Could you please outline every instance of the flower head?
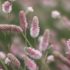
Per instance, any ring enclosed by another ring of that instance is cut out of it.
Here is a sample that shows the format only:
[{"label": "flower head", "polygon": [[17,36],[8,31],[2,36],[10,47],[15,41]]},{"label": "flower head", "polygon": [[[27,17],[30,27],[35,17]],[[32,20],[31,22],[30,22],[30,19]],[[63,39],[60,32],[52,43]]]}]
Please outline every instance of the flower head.
[{"label": "flower head", "polygon": [[33,18],[32,25],[30,29],[30,33],[33,38],[37,37],[38,36],[40,31],[39,26],[39,21],[37,16],[34,16]]},{"label": "flower head", "polygon": [[37,70],[37,66],[35,62],[28,57],[24,55],[23,55],[22,59],[25,61],[26,65],[29,70]]},{"label": "flower head", "polygon": [[13,65],[19,68],[20,67],[20,63],[18,59],[13,55],[10,53],[8,53],[7,56],[10,61],[11,61],[12,65]]},{"label": "flower head", "polygon": [[52,18],[59,18],[60,17],[60,13],[57,11],[52,11],[51,14]]},{"label": "flower head", "polygon": [[28,9],[27,10],[31,12],[34,12],[34,9],[32,7],[28,7]]},{"label": "flower head", "polygon": [[12,6],[11,6],[9,1],[5,1],[3,5],[2,3],[2,11],[6,13],[10,13],[12,9]]},{"label": "flower head", "polygon": [[11,62],[9,58],[6,58],[5,60],[5,64],[10,65]]},{"label": "flower head", "polygon": [[70,50],[70,38],[67,42],[68,49]]},{"label": "flower head", "polygon": [[45,51],[47,48],[48,44],[49,45],[48,41],[49,43],[50,31],[47,29],[46,29],[43,36],[42,41],[40,43],[40,48],[39,46],[40,51]]},{"label": "flower head", "polygon": [[22,29],[26,30],[27,28],[28,22],[27,24],[26,17],[24,11],[20,11],[19,14],[19,18]]},{"label": "flower head", "polygon": [[25,47],[25,50],[27,54],[31,57],[35,59],[40,59],[42,55],[42,53],[37,50],[34,49],[30,47]]}]

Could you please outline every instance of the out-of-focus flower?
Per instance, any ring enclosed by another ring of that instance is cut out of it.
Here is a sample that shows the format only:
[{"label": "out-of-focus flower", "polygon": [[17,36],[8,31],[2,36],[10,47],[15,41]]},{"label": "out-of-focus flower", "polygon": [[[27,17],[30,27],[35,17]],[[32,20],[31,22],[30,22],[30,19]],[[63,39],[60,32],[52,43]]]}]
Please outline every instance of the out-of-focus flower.
[{"label": "out-of-focus flower", "polygon": [[34,12],[34,11],[33,7],[28,7],[27,11],[28,10],[30,12]]},{"label": "out-of-focus flower", "polygon": [[39,43],[40,41],[41,43],[43,36],[39,36],[38,39]]},{"label": "out-of-focus flower", "polygon": [[32,25],[30,29],[30,33],[33,38],[37,37],[38,36],[40,31],[39,26],[39,21],[37,16],[34,16],[33,18]]},{"label": "out-of-focus flower", "polygon": [[6,24],[0,24],[0,31],[13,31],[21,33],[23,33],[23,31],[19,26]]},{"label": "out-of-focus flower", "polygon": [[12,64],[13,65],[19,68],[20,67],[20,63],[18,59],[13,55],[10,53],[8,53],[7,56],[11,62]]},{"label": "out-of-focus flower", "polygon": [[60,12],[57,11],[55,10],[51,12],[51,13],[52,18],[56,19],[54,18],[59,18],[60,16]]},{"label": "out-of-focus flower", "polygon": [[67,45],[70,51],[70,39],[67,41]]},{"label": "out-of-focus flower", "polygon": [[6,54],[5,53],[0,51],[0,59],[4,59],[3,60],[6,58]]},{"label": "out-of-focus flower", "polygon": [[47,57],[47,61],[48,63],[53,62],[54,62],[54,57],[55,56],[51,55]]},{"label": "out-of-focus flower", "polygon": [[65,53],[67,58],[70,60],[70,52],[67,52]]},{"label": "out-of-focus flower", "polygon": [[47,48],[48,44],[49,45],[48,41],[49,43],[50,31],[47,29],[46,29],[43,36],[42,41],[40,43],[40,48],[39,46],[40,51],[45,51]]},{"label": "out-of-focus flower", "polygon": [[2,3],[2,11],[6,13],[10,13],[12,10],[12,6],[11,6],[9,1],[5,1],[3,5]]},{"label": "out-of-focus flower", "polygon": [[42,57],[42,53],[37,50],[34,49],[30,47],[25,47],[25,50],[27,54],[31,57],[35,59],[40,59]]},{"label": "out-of-focus flower", "polygon": [[4,69],[0,69],[1,70],[2,70]]},{"label": "out-of-focus flower", "polygon": [[37,70],[38,67],[37,66],[35,62],[28,57],[24,55],[23,55],[22,59],[25,61],[26,65],[29,70]]},{"label": "out-of-focus flower", "polygon": [[11,62],[9,58],[6,58],[5,60],[5,64],[10,65]]},{"label": "out-of-focus flower", "polygon": [[26,17],[24,11],[20,11],[19,14],[19,18],[22,29],[26,30],[28,25],[27,20],[26,22]]}]

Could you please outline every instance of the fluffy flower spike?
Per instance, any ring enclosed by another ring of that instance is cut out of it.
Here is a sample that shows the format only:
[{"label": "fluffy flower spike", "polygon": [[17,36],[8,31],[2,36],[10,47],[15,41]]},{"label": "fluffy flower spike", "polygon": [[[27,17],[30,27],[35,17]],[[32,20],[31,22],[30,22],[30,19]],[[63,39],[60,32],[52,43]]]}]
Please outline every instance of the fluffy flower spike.
[{"label": "fluffy flower spike", "polygon": [[60,13],[57,11],[52,11],[51,14],[52,18],[55,18],[53,19],[58,18],[60,17]]},{"label": "fluffy flower spike", "polygon": [[70,38],[67,42],[68,49],[70,50]]},{"label": "fluffy flower spike", "polygon": [[12,10],[12,6],[11,6],[9,1],[5,1],[5,2],[6,3],[2,4],[2,11],[6,13],[10,13]]},{"label": "fluffy flower spike", "polygon": [[37,16],[34,16],[33,18],[32,25],[30,29],[30,33],[33,38],[37,37],[38,36],[40,31],[39,26],[39,21]]},{"label": "fluffy flower spike", "polygon": [[13,55],[10,53],[8,53],[7,56],[11,62],[12,64],[13,65],[19,68],[20,67],[20,63],[18,59]]},{"label": "fluffy flower spike", "polygon": [[42,53],[37,50],[34,49],[30,47],[25,47],[25,50],[27,54],[31,57],[35,59],[40,59],[42,57]]},{"label": "fluffy flower spike", "polygon": [[40,48],[39,46],[40,51],[45,51],[47,48],[48,44],[49,45],[48,41],[49,43],[50,31],[47,29],[46,29],[43,36],[42,41],[40,43]]},{"label": "fluffy flower spike", "polygon": [[19,14],[19,18],[22,29],[26,30],[27,28],[28,22],[27,24],[26,17],[24,11],[20,11]]},{"label": "fluffy flower spike", "polygon": [[38,67],[37,66],[35,62],[28,57],[24,55],[22,58],[25,62],[28,69],[31,70],[37,70]]}]

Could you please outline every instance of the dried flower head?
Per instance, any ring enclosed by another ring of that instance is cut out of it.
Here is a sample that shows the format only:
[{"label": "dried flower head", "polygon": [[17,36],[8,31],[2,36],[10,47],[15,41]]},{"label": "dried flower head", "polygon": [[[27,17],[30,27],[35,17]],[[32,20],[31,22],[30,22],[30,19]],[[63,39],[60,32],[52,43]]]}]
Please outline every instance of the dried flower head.
[{"label": "dried flower head", "polygon": [[28,22],[27,24],[26,17],[24,11],[20,11],[19,14],[19,18],[22,29],[26,30],[27,28]]},{"label": "dried flower head", "polygon": [[35,62],[28,57],[24,55],[23,55],[22,59],[25,61],[26,65],[29,70],[37,70],[37,66]]},{"label": "dried flower head", "polygon": [[49,45],[48,41],[49,43],[50,31],[47,29],[46,29],[43,36],[42,41],[40,43],[40,48],[39,46],[40,51],[45,51],[47,48],[48,44]]},{"label": "dried flower head", "polygon": [[55,56],[51,55],[47,57],[47,61],[48,63],[53,62],[54,62],[54,57]]},{"label": "dried flower head", "polygon": [[59,18],[60,17],[60,13],[57,11],[52,11],[51,14],[52,18]]},{"label": "dried flower head", "polygon": [[11,62],[12,64],[13,65],[19,68],[20,67],[20,63],[18,59],[13,55],[10,53],[8,53],[7,56]]},{"label": "dried flower head", "polygon": [[40,59],[42,57],[42,53],[37,50],[34,49],[30,47],[25,47],[25,50],[27,54],[31,57],[35,59]]},{"label": "dried flower head", "polygon": [[70,38],[67,42],[68,49],[70,50]]},{"label": "dried flower head", "polygon": [[5,1],[3,5],[2,3],[2,11],[6,13],[10,13],[12,10],[12,6],[11,6],[9,1]]},{"label": "dried flower head", "polygon": [[5,64],[10,65],[11,62],[9,58],[6,58],[5,60]]},{"label": "dried flower head", "polygon": [[30,29],[30,33],[33,38],[37,37],[38,36],[40,31],[39,26],[39,21],[37,16],[34,16],[33,18],[32,25]]},{"label": "dried flower head", "polygon": [[23,33],[23,31],[19,26],[6,24],[0,24],[0,31],[13,31],[21,33]]},{"label": "dried flower head", "polygon": [[0,59],[4,59],[3,60],[6,58],[6,54],[5,53],[0,51]]}]

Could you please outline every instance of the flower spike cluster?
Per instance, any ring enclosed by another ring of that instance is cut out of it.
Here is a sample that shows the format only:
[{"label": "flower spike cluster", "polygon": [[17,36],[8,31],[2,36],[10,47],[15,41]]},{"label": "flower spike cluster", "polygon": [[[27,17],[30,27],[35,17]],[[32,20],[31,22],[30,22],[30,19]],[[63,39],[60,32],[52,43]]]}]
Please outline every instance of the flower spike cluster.
[{"label": "flower spike cluster", "polygon": [[24,32],[23,31],[19,26],[6,24],[0,24],[0,31],[14,31],[20,33]]},{"label": "flower spike cluster", "polygon": [[46,29],[43,36],[42,41],[40,43],[40,48],[39,46],[40,51],[45,51],[47,48],[48,44],[49,45],[48,41],[49,43],[50,31],[47,29]]},{"label": "flower spike cluster", "polygon": [[5,1],[3,5],[2,3],[2,11],[6,13],[10,13],[12,11],[12,7],[9,1]]},{"label": "flower spike cluster", "polygon": [[27,54],[31,57],[35,59],[40,59],[42,57],[42,53],[37,50],[34,49],[30,47],[25,47],[25,50]]},{"label": "flower spike cluster", "polygon": [[35,62],[25,55],[23,55],[22,58],[25,62],[28,69],[31,70],[37,70],[38,68]]},{"label": "flower spike cluster", "polygon": [[8,53],[7,56],[10,61],[11,61],[12,65],[13,65],[19,68],[20,67],[20,63],[18,59],[13,55],[10,53]]},{"label": "flower spike cluster", "polygon": [[20,26],[21,24],[22,29],[26,30],[28,25],[27,20],[26,22],[26,17],[24,11],[20,11],[19,14]]},{"label": "flower spike cluster", "polygon": [[37,16],[34,16],[33,18],[32,25],[30,29],[30,33],[33,38],[37,37],[38,36],[40,31],[39,26],[39,21]]}]

